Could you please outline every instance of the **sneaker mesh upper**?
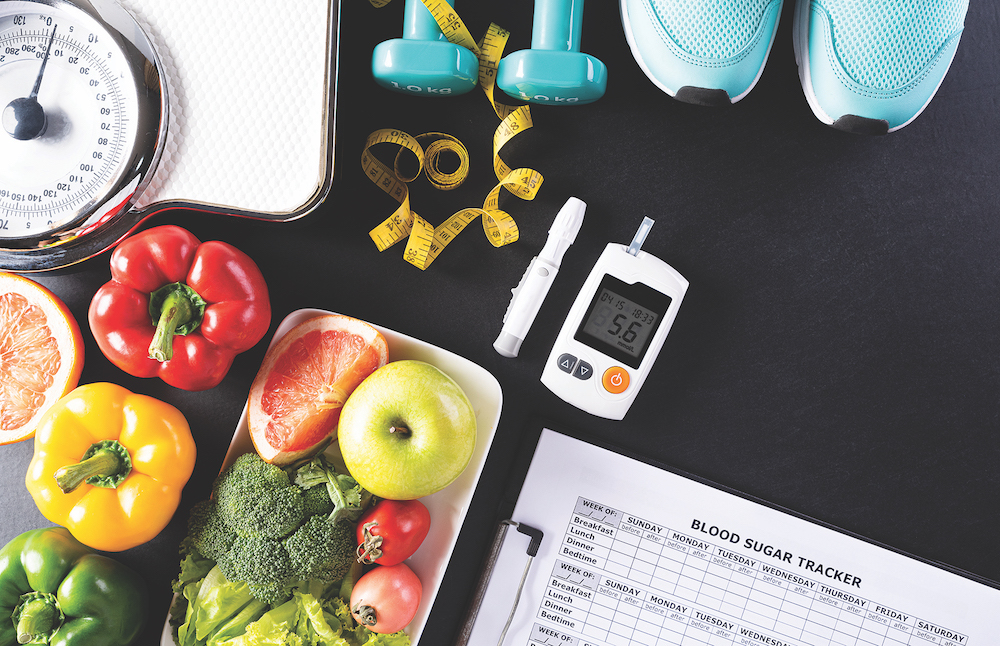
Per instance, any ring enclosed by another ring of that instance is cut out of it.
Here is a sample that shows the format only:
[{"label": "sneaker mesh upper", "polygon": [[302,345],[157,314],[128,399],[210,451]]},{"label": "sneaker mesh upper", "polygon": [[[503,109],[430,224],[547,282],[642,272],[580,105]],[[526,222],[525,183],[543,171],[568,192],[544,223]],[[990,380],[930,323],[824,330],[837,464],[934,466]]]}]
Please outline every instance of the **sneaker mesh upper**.
[{"label": "sneaker mesh upper", "polygon": [[903,86],[915,79],[938,52],[943,44],[962,27],[967,5],[965,0],[814,0],[815,4],[824,7],[831,18],[835,51],[846,72],[860,85],[880,90],[889,90]]},{"label": "sneaker mesh upper", "polygon": [[652,0],[651,5],[666,31],[681,48],[695,56],[712,59],[726,59],[735,56],[749,43],[759,26],[765,9],[771,0]]}]

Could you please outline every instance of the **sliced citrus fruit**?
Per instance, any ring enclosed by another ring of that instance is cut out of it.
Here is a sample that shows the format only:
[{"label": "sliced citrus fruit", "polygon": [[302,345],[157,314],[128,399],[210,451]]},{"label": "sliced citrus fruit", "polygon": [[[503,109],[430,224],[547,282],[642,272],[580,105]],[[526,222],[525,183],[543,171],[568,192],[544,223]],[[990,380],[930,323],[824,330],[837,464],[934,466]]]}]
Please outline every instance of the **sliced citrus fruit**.
[{"label": "sliced citrus fruit", "polygon": [[84,346],[78,323],[64,303],[45,287],[31,280],[15,274],[0,271],[0,444],[8,444],[32,437],[39,419],[50,405],[77,386],[83,366]]},{"label": "sliced citrus fruit", "polygon": [[311,318],[293,328],[268,350],[251,388],[248,405],[248,426],[255,449],[265,461],[281,465],[287,465],[315,454],[335,438],[341,410],[346,399],[364,379],[387,361],[387,345],[384,336],[369,324],[348,316],[330,314]]}]

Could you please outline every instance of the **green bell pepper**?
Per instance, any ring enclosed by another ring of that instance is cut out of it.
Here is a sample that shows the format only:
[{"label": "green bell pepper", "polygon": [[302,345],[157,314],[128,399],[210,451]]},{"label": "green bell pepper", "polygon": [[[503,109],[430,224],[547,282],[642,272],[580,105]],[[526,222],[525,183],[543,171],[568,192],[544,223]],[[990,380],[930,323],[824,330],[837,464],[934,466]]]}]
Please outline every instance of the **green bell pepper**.
[{"label": "green bell pepper", "polygon": [[64,527],[48,527],[25,532],[8,543],[0,552],[0,646],[20,644],[49,644],[53,646],[126,646],[134,641],[142,629],[147,611],[147,592],[145,583],[137,573],[114,559],[98,554],[75,539]]}]

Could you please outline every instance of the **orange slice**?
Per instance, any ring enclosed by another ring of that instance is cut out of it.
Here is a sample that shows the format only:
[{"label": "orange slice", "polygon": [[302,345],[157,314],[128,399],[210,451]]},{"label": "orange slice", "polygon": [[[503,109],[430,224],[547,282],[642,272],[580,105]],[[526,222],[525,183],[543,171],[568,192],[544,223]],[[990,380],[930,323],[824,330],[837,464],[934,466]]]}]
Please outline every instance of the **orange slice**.
[{"label": "orange slice", "polygon": [[370,374],[387,362],[387,345],[384,336],[369,324],[351,317],[331,314],[312,318],[297,325],[268,350],[251,388],[248,405],[248,422],[251,438],[257,451],[265,461],[286,466],[317,453],[335,438],[341,410],[348,396]]},{"label": "orange slice", "polygon": [[15,274],[0,271],[0,444],[8,444],[32,437],[39,419],[53,403],[77,386],[83,366],[84,346],[78,323],[64,303],[45,287],[31,280]]}]

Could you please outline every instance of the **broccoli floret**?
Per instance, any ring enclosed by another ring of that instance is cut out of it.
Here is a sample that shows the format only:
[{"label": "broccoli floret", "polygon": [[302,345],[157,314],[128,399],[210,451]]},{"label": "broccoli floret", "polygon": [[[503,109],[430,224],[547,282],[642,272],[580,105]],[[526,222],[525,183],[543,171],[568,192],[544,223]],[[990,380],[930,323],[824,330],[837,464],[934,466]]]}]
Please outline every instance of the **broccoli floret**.
[{"label": "broccoli floret", "polygon": [[261,493],[253,506],[248,509],[244,522],[237,531],[241,533],[251,533],[276,540],[283,538],[295,530],[304,520],[304,503],[301,489],[293,485]]},{"label": "broccoli floret", "polygon": [[179,547],[180,555],[183,557],[193,550],[199,551],[195,544],[196,540],[203,532],[205,527],[209,521],[215,514],[214,503],[210,500],[206,500],[199,502],[192,506],[189,514],[187,526],[188,530],[187,534],[181,542]]},{"label": "broccoli floret", "polygon": [[206,557],[215,561],[224,560],[226,555],[230,548],[235,537],[235,533],[227,526],[223,522],[217,511],[216,506],[213,500],[206,500],[198,503],[192,507],[191,516],[189,520],[189,529],[188,538],[192,547]]},{"label": "broccoli floret", "polygon": [[291,482],[286,472],[279,467],[266,462],[254,453],[241,455],[227,471],[217,479],[214,488],[214,497],[218,516],[236,534],[251,533],[274,539],[284,538],[304,521],[302,489]]},{"label": "broccoli floret", "polygon": [[[293,571],[289,554],[281,542],[246,533],[236,538],[230,551],[228,562],[224,566],[221,561],[219,565],[228,580],[246,582],[255,598],[270,603],[281,601],[288,593],[286,588],[293,579]],[[231,570],[231,576],[227,569]]]},{"label": "broccoli floret", "polygon": [[303,504],[303,514],[305,518],[317,515],[328,516],[334,509],[334,504],[325,486],[312,486],[314,487],[302,490]]},{"label": "broccoli floret", "polygon": [[188,519],[188,530],[189,536],[199,533],[209,519],[215,515],[215,508],[214,501],[210,500],[204,500],[196,503],[191,508]]},{"label": "broccoli floret", "polygon": [[290,596],[292,586],[304,580],[338,581],[345,575],[354,559],[356,549],[353,523],[337,521],[343,514],[352,520],[361,512],[366,494],[350,476],[338,474],[321,456],[296,473],[265,462],[257,453],[248,453],[240,457],[215,480],[212,499],[196,504],[191,511],[188,535],[181,546],[215,562],[227,580],[244,583],[257,600],[274,604]]},{"label": "broccoli floret", "polygon": [[356,539],[352,524],[345,522],[332,522],[325,516],[317,515],[309,518],[303,525],[284,541],[294,575],[298,579],[332,582],[341,580],[348,572],[356,556]]}]

